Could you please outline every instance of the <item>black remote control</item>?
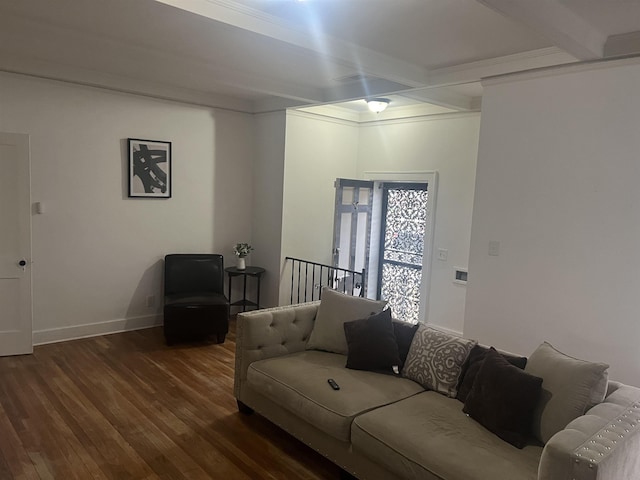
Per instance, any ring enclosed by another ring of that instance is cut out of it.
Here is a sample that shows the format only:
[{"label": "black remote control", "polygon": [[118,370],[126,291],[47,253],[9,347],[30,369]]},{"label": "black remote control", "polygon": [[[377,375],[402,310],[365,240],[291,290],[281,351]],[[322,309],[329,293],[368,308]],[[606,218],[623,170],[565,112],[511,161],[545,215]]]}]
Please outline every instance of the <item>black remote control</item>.
[{"label": "black remote control", "polygon": [[335,380],[331,379],[329,379],[327,380],[330,386],[335,390],[340,390],[340,387]]}]

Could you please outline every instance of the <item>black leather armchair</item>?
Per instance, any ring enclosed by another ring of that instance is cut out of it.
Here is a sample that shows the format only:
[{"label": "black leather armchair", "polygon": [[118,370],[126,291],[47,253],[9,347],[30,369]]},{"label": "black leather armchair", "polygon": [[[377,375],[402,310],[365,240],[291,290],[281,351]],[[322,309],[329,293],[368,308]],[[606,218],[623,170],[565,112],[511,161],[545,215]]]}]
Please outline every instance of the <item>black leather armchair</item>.
[{"label": "black leather armchair", "polygon": [[184,340],[206,339],[215,336],[217,343],[223,343],[228,331],[230,307],[228,298],[224,295],[224,273],[223,256],[218,254],[171,254],[165,256],[164,281],[164,333],[167,345]]}]

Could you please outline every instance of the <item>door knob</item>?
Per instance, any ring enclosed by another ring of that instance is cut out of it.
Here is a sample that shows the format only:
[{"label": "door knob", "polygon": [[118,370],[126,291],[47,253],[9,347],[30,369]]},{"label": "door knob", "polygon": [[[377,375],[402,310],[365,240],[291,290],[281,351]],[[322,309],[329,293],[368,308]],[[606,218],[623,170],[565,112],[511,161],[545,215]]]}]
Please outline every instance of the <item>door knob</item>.
[{"label": "door knob", "polygon": [[24,259],[20,259],[22,260],[19,260],[18,264],[22,269],[24,271],[27,264],[27,261]]}]

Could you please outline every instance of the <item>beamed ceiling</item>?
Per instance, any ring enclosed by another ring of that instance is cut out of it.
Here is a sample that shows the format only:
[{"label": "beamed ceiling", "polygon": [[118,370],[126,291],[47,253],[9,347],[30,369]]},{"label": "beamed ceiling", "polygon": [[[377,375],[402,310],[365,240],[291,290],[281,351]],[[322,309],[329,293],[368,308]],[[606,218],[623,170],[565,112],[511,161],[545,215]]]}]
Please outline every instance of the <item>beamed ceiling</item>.
[{"label": "beamed ceiling", "polygon": [[405,107],[426,102],[434,112],[477,110],[481,91],[478,81],[483,77],[572,62],[596,60],[640,53],[640,1],[595,0],[171,0],[0,0],[0,70],[49,78],[209,106],[256,113],[296,106],[339,103],[357,111],[364,104],[353,101],[372,96],[390,96],[393,105]]}]

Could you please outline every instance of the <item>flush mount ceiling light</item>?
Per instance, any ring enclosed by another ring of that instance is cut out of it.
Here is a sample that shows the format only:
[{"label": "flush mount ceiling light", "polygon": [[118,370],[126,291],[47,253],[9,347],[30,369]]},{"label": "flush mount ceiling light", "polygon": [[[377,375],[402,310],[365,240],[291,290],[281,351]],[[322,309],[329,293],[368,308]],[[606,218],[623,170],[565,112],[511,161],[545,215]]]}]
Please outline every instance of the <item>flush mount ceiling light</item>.
[{"label": "flush mount ceiling light", "polygon": [[366,100],[368,105],[369,110],[375,113],[380,113],[386,109],[390,102],[390,100],[386,98],[373,98]]}]

